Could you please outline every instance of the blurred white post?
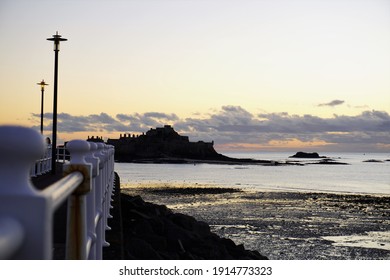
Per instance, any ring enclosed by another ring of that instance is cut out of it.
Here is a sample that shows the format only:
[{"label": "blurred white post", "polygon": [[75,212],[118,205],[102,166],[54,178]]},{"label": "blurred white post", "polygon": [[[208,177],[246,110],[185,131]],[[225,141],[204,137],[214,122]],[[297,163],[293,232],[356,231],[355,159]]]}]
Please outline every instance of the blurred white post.
[{"label": "blurred white post", "polygon": [[13,242],[6,244],[6,247],[16,245],[17,249],[9,256],[3,257],[17,259],[52,259],[52,230],[53,220],[51,199],[36,190],[32,184],[30,178],[30,170],[35,161],[43,155],[44,151],[44,141],[40,133],[29,128],[13,126],[0,126],[0,216],[13,221],[14,234],[23,235],[22,241],[17,244]]}]

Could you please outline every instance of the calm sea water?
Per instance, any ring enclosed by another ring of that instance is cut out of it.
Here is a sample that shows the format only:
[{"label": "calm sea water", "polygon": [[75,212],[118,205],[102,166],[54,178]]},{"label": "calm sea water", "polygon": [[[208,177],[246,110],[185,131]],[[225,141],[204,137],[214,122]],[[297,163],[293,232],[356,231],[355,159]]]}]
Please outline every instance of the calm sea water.
[{"label": "calm sea water", "polygon": [[[349,163],[349,165],[315,165],[295,166],[268,166],[246,165],[188,164],[150,164],[116,163],[115,168],[121,178],[122,185],[137,183],[158,182],[216,184],[214,185],[247,188],[253,188],[261,190],[319,191],[326,192],[358,193],[369,194],[383,194],[390,195],[390,160],[390,153],[328,153],[324,155],[341,162]],[[236,154],[226,154],[226,155],[239,158],[249,158],[284,161],[293,160],[288,158],[292,153],[270,153]],[[371,159],[382,161],[383,162],[363,162]],[[307,159],[298,159],[303,162],[312,161]]]}]

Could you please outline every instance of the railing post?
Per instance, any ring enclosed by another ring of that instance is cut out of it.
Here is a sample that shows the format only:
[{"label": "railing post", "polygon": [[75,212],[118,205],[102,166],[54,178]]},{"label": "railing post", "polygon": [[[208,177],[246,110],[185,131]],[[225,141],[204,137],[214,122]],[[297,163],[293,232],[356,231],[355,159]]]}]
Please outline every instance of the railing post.
[{"label": "railing post", "polygon": [[109,184],[108,183],[109,178],[108,169],[108,155],[106,151],[106,145],[102,143],[99,143],[101,149],[101,153],[103,154],[104,165],[103,166],[103,187],[102,192],[103,198],[102,205],[103,213],[104,235],[103,246],[108,247],[110,244],[106,241],[105,236],[105,231],[107,230],[111,230],[111,228],[107,225],[109,215],[110,199],[108,191]]},{"label": "railing post", "polygon": [[87,218],[87,205],[86,194],[88,194],[92,188],[92,183],[91,179],[92,171],[92,164],[86,162],[85,159],[90,150],[90,146],[88,142],[83,140],[72,140],[66,145],[71,155],[71,160],[69,164],[64,165],[64,175],[68,174],[75,171],[78,171],[82,173],[84,177],[84,181],[72,194],[68,199],[67,230],[66,259],[87,259],[89,254],[90,246],[88,249],[88,242],[91,245],[88,241]]},{"label": "railing post", "polygon": [[[112,197],[113,193],[113,190],[111,182],[112,178],[111,161],[111,155],[109,147],[106,143],[104,147],[107,159],[106,164],[107,179],[106,186],[106,191],[107,205],[106,203],[107,218],[113,218],[113,217],[110,213],[110,209],[114,208],[113,207],[111,204],[112,200],[113,201]],[[111,228],[107,225],[106,224],[106,229],[109,230],[111,230]]]},{"label": "railing post", "polygon": [[50,146],[48,153],[49,153],[48,156],[48,166],[49,164],[48,170],[51,171],[52,154],[53,145],[51,143]]},{"label": "railing post", "polygon": [[109,158],[110,176],[111,180],[110,181],[111,187],[111,191],[113,194],[114,186],[114,154],[114,146],[110,145],[108,145],[109,149],[109,153],[110,157]]},{"label": "railing post", "polygon": [[97,259],[102,259],[103,252],[102,247],[106,245],[105,236],[105,229],[103,201],[104,189],[104,163],[105,165],[104,155],[102,152],[102,146],[105,145],[101,143],[97,143],[97,149],[93,155],[99,158],[99,171],[98,176],[96,180],[96,209],[98,217],[97,230],[97,250],[96,254]]},{"label": "railing post", "polygon": [[86,159],[87,162],[92,164],[92,189],[87,196],[87,204],[88,234],[91,238],[91,251],[88,257],[90,259],[97,259],[97,241],[99,233],[97,232],[97,228],[100,217],[98,214],[96,205],[97,187],[97,178],[99,174],[99,158],[94,155],[97,149],[97,144],[90,141],[90,152]]},{"label": "railing post", "polygon": [[107,158],[108,176],[108,187],[107,185],[109,197],[108,198],[108,218],[113,218],[113,217],[110,213],[110,209],[113,209],[113,207],[111,203],[112,202],[114,201],[112,197],[114,194],[114,162],[112,150],[113,146],[109,145],[106,145],[106,149],[108,160]]},{"label": "railing post", "polygon": [[45,173],[46,173],[51,170],[51,146],[50,144],[46,144],[45,154],[44,158],[45,156],[44,165],[45,165],[44,170],[45,168]]},{"label": "railing post", "polygon": [[52,214],[51,200],[47,198],[35,189],[30,180],[30,170],[33,163],[44,154],[44,141],[39,132],[28,128],[15,126],[0,126],[0,216],[12,219],[21,226],[24,236],[15,253],[8,257],[15,259],[52,259]]}]

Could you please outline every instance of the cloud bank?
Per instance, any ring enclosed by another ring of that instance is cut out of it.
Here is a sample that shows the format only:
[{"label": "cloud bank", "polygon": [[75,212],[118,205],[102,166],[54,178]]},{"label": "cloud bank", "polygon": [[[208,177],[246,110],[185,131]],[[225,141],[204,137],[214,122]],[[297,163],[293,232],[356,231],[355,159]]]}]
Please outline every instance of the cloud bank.
[{"label": "cloud bank", "polygon": [[[355,116],[335,115],[331,118],[323,118],[311,115],[291,115],[285,112],[253,114],[239,106],[223,106],[220,110],[208,115],[188,118],[181,118],[175,114],[169,114],[158,112],[110,115],[103,113],[84,116],[74,116],[64,113],[58,114],[58,131],[67,133],[82,132],[88,132],[92,135],[104,136],[107,133],[126,133],[142,133],[153,127],[161,126],[165,124],[173,125],[176,130],[183,135],[188,135],[192,141],[202,140],[207,141],[214,140],[217,148],[224,149],[256,149],[261,150],[284,149],[295,150],[299,147],[313,148],[318,150],[351,151],[390,151],[390,116],[387,112],[379,111],[365,111]],[[51,131],[51,114],[44,114],[48,122],[47,130]],[[32,116],[38,121],[40,117],[39,113]]]}]

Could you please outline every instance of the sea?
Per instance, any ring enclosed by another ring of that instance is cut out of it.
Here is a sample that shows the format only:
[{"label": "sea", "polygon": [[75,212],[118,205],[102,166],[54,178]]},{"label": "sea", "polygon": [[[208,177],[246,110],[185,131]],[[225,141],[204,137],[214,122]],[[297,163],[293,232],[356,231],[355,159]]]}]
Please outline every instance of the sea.
[{"label": "sea", "polygon": [[247,158],[285,162],[297,161],[304,165],[279,165],[275,166],[251,165],[242,165],[210,164],[206,163],[198,164],[159,164],[115,163],[115,169],[121,179],[122,187],[139,183],[154,183],[158,182],[169,183],[186,183],[241,188],[248,188],[263,191],[300,191],[381,195],[390,195],[390,153],[327,153],[322,155],[339,162],[347,163],[347,165],[337,165],[309,164],[322,159],[303,159],[289,158],[294,153],[282,152],[259,152],[255,153],[223,153],[228,156],[238,158]]}]

